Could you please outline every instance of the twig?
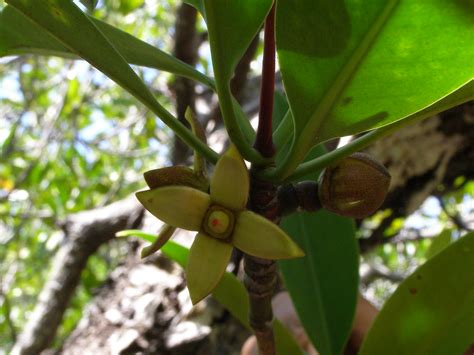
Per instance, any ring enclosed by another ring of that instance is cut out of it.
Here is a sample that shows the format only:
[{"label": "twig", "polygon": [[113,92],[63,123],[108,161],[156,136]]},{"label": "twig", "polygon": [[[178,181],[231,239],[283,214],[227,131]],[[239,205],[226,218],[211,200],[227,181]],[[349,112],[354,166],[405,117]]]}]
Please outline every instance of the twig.
[{"label": "twig", "polygon": [[471,230],[467,224],[465,223],[461,217],[457,212],[451,213],[448,209],[442,197],[443,196],[437,196],[440,206],[443,211],[447,216],[454,224],[458,229],[463,230],[468,232],[471,231]]},{"label": "twig", "polygon": [[[249,322],[256,335],[259,351],[263,355],[271,355],[276,354],[275,341],[272,326],[273,314],[271,301],[276,282],[276,261],[258,258],[248,255],[244,255],[244,264],[245,274],[244,283],[248,291],[250,307],[249,312]],[[272,117],[275,76],[275,35],[274,31],[275,11],[275,6],[273,6],[265,22],[264,54],[260,102],[259,123],[256,139],[255,147],[263,156],[268,158],[273,157],[275,151],[272,138]],[[257,168],[253,167],[251,175],[250,208],[275,223],[279,223],[278,204],[276,196],[276,188],[272,183],[254,178]]]}]

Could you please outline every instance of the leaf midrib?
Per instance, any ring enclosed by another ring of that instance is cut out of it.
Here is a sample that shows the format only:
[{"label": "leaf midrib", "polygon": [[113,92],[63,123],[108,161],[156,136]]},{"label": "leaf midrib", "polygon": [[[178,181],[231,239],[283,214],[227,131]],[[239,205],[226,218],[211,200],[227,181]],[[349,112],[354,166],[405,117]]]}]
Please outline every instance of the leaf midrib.
[{"label": "leaf midrib", "polygon": [[[305,121],[301,128],[295,135],[291,150],[287,156],[281,170],[291,170],[299,164],[301,159],[305,156],[307,151],[313,146],[322,141],[321,137],[317,137],[319,130],[325,121],[329,118],[329,114],[340,95],[344,90],[363,59],[370,50],[378,35],[382,32],[385,25],[391,14],[399,3],[399,0],[389,0],[372,24],[357,48],[355,48],[343,67],[339,72],[333,83],[318,105],[309,119]],[[300,151],[305,152],[302,155]]]},{"label": "leaf midrib", "polygon": [[306,132],[310,133],[319,129],[328,117],[328,115],[343,91],[347,86],[363,59],[370,50],[377,37],[382,31],[390,15],[398,4],[400,0],[390,0],[381,11],[369,29],[357,48],[355,48],[350,57],[339,73],[331,86],[310,118],[304,126],[302,130],[304,136]]}]

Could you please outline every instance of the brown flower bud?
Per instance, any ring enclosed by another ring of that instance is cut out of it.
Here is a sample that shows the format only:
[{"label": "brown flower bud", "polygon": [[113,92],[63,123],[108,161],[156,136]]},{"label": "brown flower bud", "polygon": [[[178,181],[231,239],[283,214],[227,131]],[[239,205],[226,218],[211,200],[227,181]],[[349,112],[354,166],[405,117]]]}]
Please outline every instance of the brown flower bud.
[{"label": "brown flower bud", "polygon": [[144,173],[144,177],[147,184],[151,189],[173,185],[182,185],[192,187],[206,192],[208,188],[208,183],[206,179],[196,175],[192,169],[184,166],[173,166],[151,170]]},{"label": "brown flower bud", "polygon": [[374,213],[382,204],[387,194],[390,183],[390,175],[386,168],[366,154],[360,153],[354,153],[332,166],[327,167],[322,173],[319,180],[319,196],[322,206],[328,210],[337,214],[353,218],[364,218]]}]

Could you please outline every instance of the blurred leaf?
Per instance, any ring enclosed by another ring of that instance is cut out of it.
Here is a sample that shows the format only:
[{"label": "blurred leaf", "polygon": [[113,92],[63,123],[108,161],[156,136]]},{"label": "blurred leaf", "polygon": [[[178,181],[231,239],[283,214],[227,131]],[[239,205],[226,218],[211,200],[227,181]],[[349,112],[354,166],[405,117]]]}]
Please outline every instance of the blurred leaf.
[{"label": "blurred leaf", "polygon": [[[309,149],[314,145],[334,137],[349,135],[389,124],[402,119],[424,108],[455,91],[471,80],[474,73],[472,62],[474,51],[472,44],[472,19],[470,15],[474,12],[474,2],[467,0],[454,1],[434,0],[418,1],[402,0],[349,1],[337,0],[290,0],[279,2],[277,9],[277,42],[280,65],[286,91],[294,117],[296,132],[292,156],[288,160],[288,164],[294,166],[301,162]],[[464,93],[463,101],[468,101],[474,94],[472,90]]]},{"label": "blurred leaf", "polygon": [[174,117],[158,102],[142,80],[131,68],[121,55],[91,20],[88,16],[83,13],[72,1],[51,0],[47,2],[30,0],[7,0],[9,4],[13,6],[50,33],[72,50],[125,89],[153,112],[186,143],[193,148],[199,147],[202,153],[211,161],[217,161],[219,155],[197,138],[178,120]]},{"label": "blurred leaf", "polygon": [[126,15],[137,8],[143,5],[144,4],[144,0],[120,0],[119,10],[121,11],[123,15]]},{"label": "blurred leaf", "polygon": [[[233,274],[226,272],[212,294],[227,310],[247,328],[250,329],[248,321],[248,313],[249,305],[248,296],[244,286]],[[274,322],[274,329],[278,354],[290,354],[294,355],[303,354],[301,350],[286,328],[276,319]],[[161,252],[184,268],[186,267],[188,257],[189,253],[189,249],[173,241],[169,241],[161,248]],[[138,230],[125,230],[117,233],[117,237],[124,237],[135,236],[148,242],[152,243],[156,240],[157,236]]]},{"label": "blurred leaf", "polygon": [[[0,56],[34,53],[72,58],[77,58],[76,54],[61,43],[39,26],[31,21],[20,12],[8,5],[0,14]],[[214,83],[210,78],[199,72],[187,64],[143,41],[102,21],[89,17],[89,18],[115,47],[120,54],[131,64],[158,69],[193,79],[213,88]]]},{"label": "blurred leaf", "polygon": [[385,304],[367,335],[360,351],[361,355],[383,354],[387,352],[391,354],[428,354],[433,355],[460,354],[467,349],[474,339],[474,285],[473,281],[474,261],[474,233],[469,233],[440,252],[420,267],[399,286],[394,294]]},{"label": "blurred leaf", "polygon": [[[279,262],[284,278],[286,286],[290,294],[300,319],[311,341],[322,355],[342,353],[345,344],[352,328],[352,323],[355,312],[358,289],[358,246],[356,241],[354,224],[351,219],[339,216],[323,210],[316,213],[296,213],[287,217],[282,220],[281,226],[302,248],[306,256],[298,259]],[[316,181],[318,174],[307,176],[303,179]],[[312,155],[321,155],[323,148],[313,150]]]}]

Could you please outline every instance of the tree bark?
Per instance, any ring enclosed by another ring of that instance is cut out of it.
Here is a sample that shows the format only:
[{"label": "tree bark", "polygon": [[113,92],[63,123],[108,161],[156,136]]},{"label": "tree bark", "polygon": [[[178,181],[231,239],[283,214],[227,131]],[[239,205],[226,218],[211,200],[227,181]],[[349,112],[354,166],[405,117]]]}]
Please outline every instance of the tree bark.
[{"label": "tree bark", "polygon": [[143,215],[143,208],[132,197],[101,208],[75,214],[67,218],[63,225],[66,243],[62,245],[54,259],[48,280],[41,292],[36,306],[27,324],[21,333],[11,353],[13,355],[36,355],[48,347],[53,341],[58,327],[80,280],[81,271],[85,268],[88,258],[103,244],[115,237],[115,233],[123,229],[136,228],[141,222]]},{"label": "tree bark", "polygon": [[[190,65],[195,66],[198,56],[199,38],[196,29],[197,12],[195,8],[183,2],[178,8],[176,17],[173,55],[177,58]],[[182,77],[176,77],[171,85],[175,95],[176,105],[176,114],[179,121],[188,126],[189,126],[185,118],[185,113],[188,107],[195,113],[195,84],[192,80]],[[186,163],[190,156],[190,148],[179,138],[175,136],[173,145],[172,156],[171,158],[174,164],[182,164]]]},{"label": "tree bark", "polygon": [[[447,192],[453,189],[454,180],[459,176],[463,176],[468,180],[474,179],[474,165],[468,162],[474,162],[474,102],[470,102],[405,128],[377,142],[365,151],[370,154],[387,167],[392,175],[390,191],[381,209],[390,209],[393,213],[381,222],[380,226],[374,230],[369,238],[360,240],[361,252],[365,253],[380,244],[391,242],[384,233],[387,228],[395,218],[407,216],[414,212],[429,196]],[[437,189],[442,186],[442,190]]]}]

